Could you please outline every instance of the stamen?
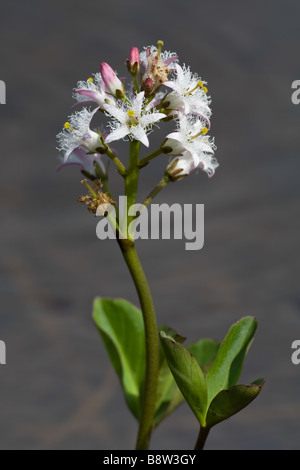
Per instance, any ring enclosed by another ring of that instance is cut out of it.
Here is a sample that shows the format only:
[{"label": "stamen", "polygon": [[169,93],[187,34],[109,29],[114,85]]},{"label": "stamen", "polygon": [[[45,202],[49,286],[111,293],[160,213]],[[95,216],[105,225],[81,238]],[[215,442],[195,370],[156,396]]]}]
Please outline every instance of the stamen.
[{"label": "stamen", "polygon": [[198,137],[203,134],[207,134],[208,132],[208,131],[207,127],[203,127],[203,128],[199,133],[192,137],[191,138],[190,140],[192,140]]},{"label": "stamen", "polygon": [[127,113],[128,117],[129,115],[129,119],[128,124],[129,122],[130,126],[132,126],[136,124],[135,119],[135,114],[134,110],[128,110]]},{"label": "stamen", "polygon": [[93,190],[89,184],[88,183],[86,179],[85,179],[80,182],[83,184],[84,184],[92,196],[93,198],[97,199],[98,196],[97,195]]},{"label": "stamen", "polygon": [[187,89],[187,91],[184,96],[187,96],[192,94],[196,89],[200,87],[204,92],[206,94],[208,90],[207,87],[205,87],[202,81],[199,81],[195,87],[191,90]]},{"label": "stamen", "polygon": [[87,82],[93,83],[94,81],[95,80],[91,77],[87,79]]},{"label": "stamen", "polygon": [[156,43],[158,44],[157,55],[158,59],[160,57],[162,48],[164,44],[165,43],[161,40],[160,40]]},{"label": "stamen", "polygon": [[75,131],[75,129],[71,126],[69,122],[67,122],[64,124],[64,128],[67,129],[72,130],[70,131]]},{"label": "stamen", "polygon": [[191,94],[197,89],[200,87],[203,88],[203,82],[201,81],[199,81],[195,87],[191,90],[187,89],[187,91],[184,96],[187,96]]}]

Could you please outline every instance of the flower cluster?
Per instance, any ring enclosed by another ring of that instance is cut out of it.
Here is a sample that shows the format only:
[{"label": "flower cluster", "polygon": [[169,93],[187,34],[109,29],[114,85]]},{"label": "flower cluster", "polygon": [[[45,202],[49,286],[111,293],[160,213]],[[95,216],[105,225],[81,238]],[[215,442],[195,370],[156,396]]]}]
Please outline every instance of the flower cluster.
[{"label": "flower cluster", "polygon": [[[159,121],[174,121],[174,131],[167,135],[161,145],[159,153],[173,156],[165,169],[173,181],[187,175],[198,168],[206,172],[209,176],[213,175],[218,164],[214,156],[215,147],[213,139],[209,137],[211,110],[210,106],[211,102],[206,85],[197,74],[191,72],[190,68],[185,65],[179,65],[177,53],[162,51],[163,41],[158,41],[157,47],[151,46],[147,47],[140,53],[135,46],[131,50],[126,65],[132,79],[128,84],[119,78],[112,68],[105,62],[101,63],[99,72],[85,81],[79,81],[72,94],[76,101],[74,113],[70,116],[63,129],[57,136],[59,150],[62,154],[62,162],[59,168],[72,164],[80,165],[82,170],[90,174],[95,173],[95,164],[104,172],[103,154],[111,155],[110,143],[120,139],[140,141],[144,146],[149,147],[148,134]],[[98,110],[107,121],[103,131],[91,129],[91,123]]]}]

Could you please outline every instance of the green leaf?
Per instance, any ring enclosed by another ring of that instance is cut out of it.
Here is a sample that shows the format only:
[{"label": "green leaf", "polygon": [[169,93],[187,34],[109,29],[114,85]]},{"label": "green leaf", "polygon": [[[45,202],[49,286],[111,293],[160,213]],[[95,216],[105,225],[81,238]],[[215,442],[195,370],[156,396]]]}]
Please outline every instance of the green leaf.
[{"label": "green leaf", "polygon": [[184,401],[183,397],[177,386],[173,376],[170,370],[166,360],[165,360],[160,364],[158,383],[156,409],[154,420],[154,425],[155,427],[167,416]]},{"label": "green leaf", "polygon": [[216,358],[214,362],[208,371],[206,377],[208,396],[207,404],[209,405],[219,392],[228,389],[237,383],[242,369],[243,363],[246,353],[255,333],[257,326],[256,320],[252,317],[244,317],[231,327],[226,337],[221,345]]},{"label": "green leaf", "polygon": [[203,372],[206,373],[211,366],[217,355],[221,343],[208,338],[204,338],[199,340],[198,341],[187,346],[187,348],[193,355],[195,357]]},{"label": "green leaf", "polygon": [[190,353],[188,349],[175,341],[172,337],[168,336],[162,331],[160,334],[161,341],[168,365],[182,394],[201,425],[205,426],[205,417],[207,406],[207,389],[204,375],[195,357]]},{"label": "green leaf", "polygon": [[[157,407],[154,424],[156,426],[179,406],[184,400],[184,398],[177,385],[166,361],[164,353],[161,346],[161,358],[159,374],[157,400]],[[203,339],[187,346],[187,348],[195,357],[203,372],[206,372],[215,358],[217,354],[220,344],[217,342],[210,339]],[[183,337],[174,330],[165,326],[160,328],[160,332],[162,329],[167,335],[172,337],[178,343],[182,344],[186,338]]]},{"label": "green leaf", "polygon": [[[160,360],[157,395],[156,411],[154,421],[154,426],[156,426],[184,401],[184,399],[180,391],[177,386],[166,360],[162,345],[160,345]],[[165,325],[159,328],[159,331],[163,331],[174,339],[179,343],[183,343],[186,338],[181,336],[173,329]]]},{"label": "green leaf", "polygon": [[145,348],[145,337],[143,319],[141,311],[129,302],[122,299],[115,299],[95,298],[93,308],[93,319],[98,329],[114,368],[120,380],[128,407],[137,419],[139,419],[141,408],[141,394],[144,381],[146,357]]},{"label": "green leaf", "polygon": [[[184,398],[177,385],[167,363],[162,347],[161,348],[161,358],[158,384],[157,403],[157,407],[154,425],[156,426],[179,406],[184,400]],[[219,349],[220,343],[210,339],[205,338],[198,341],[187,346],[187,348],[195,357],[203,372],[206,372],[215,358]],[[186,338],[180,335],[173,329],[167,326],[163,326],[158,329],[164,331],[167,335],[172,337],[176,342],[182,344]]]},{"label": "green leaf", "polygon": [[207,426],[209,428],[230,417],[244,408],[256,398],[262,389],[264,384],[264,379],[260,379],[248,385],[234,385],[227,390],[223,390],[214,398],[209,407],[206,420]]}]

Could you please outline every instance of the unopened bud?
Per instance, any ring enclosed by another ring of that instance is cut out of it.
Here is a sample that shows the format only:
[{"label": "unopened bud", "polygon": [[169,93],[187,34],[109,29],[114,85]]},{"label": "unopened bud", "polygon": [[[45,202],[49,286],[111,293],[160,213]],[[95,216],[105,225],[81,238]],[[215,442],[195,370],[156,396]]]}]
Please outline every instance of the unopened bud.
[{"label": "unopened bud", "polygon": [[143,82],[142,88],[145,92],[146,94],[150,94],[153,88],[154,84],[154,82],[152,78],[148,77]]},{"label": "unopened bud", "polygon": [[108,91],[109,92],[114,96],[118,98],[122,98],[125,94],[125,90],[123,85],[113,70],[107,63],[103,62],[100,66],[100,72],[103,80]]},{"label": "unopened bud", "polygon": [[129,72],[133,75],[135,75],[139,73],[140,69],[140,56],[137,47],[132,47],[130,51],[129,56],[126,62],[127,68]]}]

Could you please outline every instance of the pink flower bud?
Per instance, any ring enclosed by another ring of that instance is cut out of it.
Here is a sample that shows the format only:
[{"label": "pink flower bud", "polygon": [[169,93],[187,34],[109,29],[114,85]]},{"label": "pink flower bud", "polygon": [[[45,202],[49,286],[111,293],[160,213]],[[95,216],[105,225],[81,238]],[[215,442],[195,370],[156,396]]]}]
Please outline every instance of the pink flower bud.
[{"label": "pink flower bud", "polygon": [[152,78],[148,77],[143,82],[142,88],[145,92],[147,94],[151,93],[152,90],[154,85],[154,82]]},{"label": "pink flower bud", "polygon": [[139,73],[140,67],[140,56],[137,47],[132,47],[130,51],[129,56],[126,62],[128,70],[130,73],[135,74]]},{"label": "pink flower bud", "polygon": [[107,64],[107,63],[103,62],[100,65],[100,72],[103,80],[108,91],[109,92],[114,96],[118,98],[122,98],[124,96],[125,92],[124,87],[122,83],[116,75],[112,68]]}]

